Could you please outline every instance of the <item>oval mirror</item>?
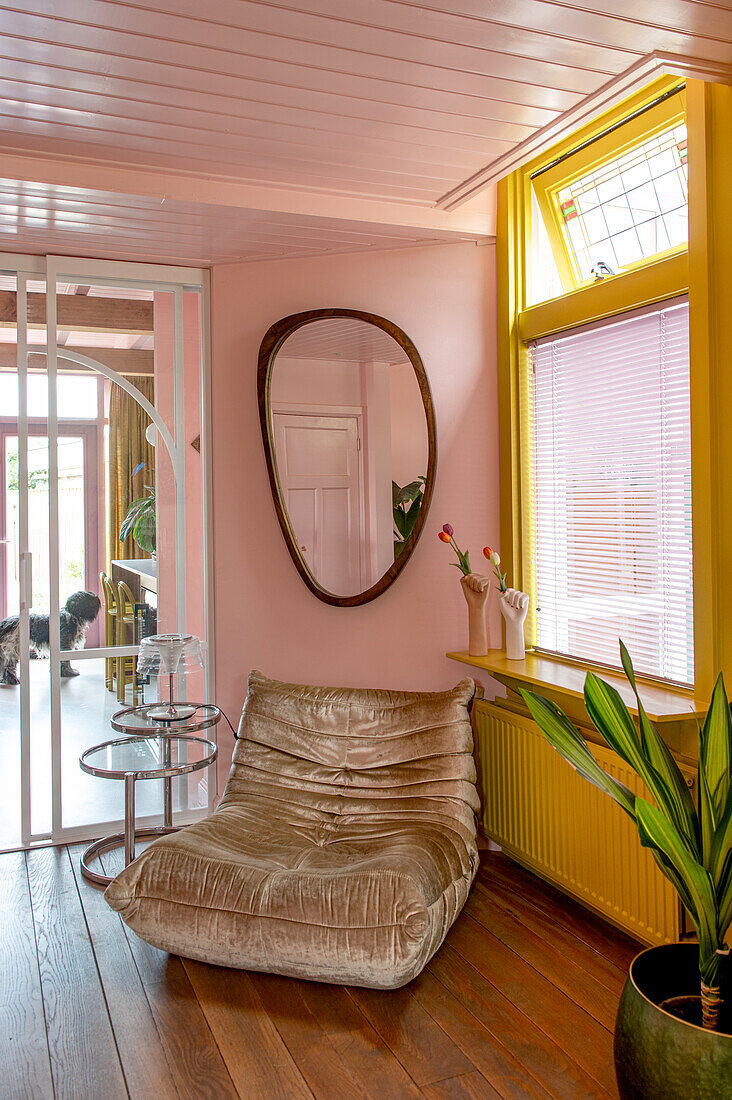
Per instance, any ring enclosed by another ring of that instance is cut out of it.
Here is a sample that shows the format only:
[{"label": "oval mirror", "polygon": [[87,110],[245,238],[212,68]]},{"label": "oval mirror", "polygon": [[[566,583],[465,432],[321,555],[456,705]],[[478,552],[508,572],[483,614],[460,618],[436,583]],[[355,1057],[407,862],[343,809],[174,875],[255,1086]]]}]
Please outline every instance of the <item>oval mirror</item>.
[{"label": "oval mirror", "polygon": [[299,313],[278,321],[267,332],[260,348],[258,378],[259,412],[270,482],[277,514],[292,559],[308,587],[320,599],[336,606],[354,606],[372,600],[388,587],[407,563],[422,530],[433,490],[436,462],[436,438],[432,398],[422,361],[413,343],[397,326],[382,318],[356,310],[332,308]]}]

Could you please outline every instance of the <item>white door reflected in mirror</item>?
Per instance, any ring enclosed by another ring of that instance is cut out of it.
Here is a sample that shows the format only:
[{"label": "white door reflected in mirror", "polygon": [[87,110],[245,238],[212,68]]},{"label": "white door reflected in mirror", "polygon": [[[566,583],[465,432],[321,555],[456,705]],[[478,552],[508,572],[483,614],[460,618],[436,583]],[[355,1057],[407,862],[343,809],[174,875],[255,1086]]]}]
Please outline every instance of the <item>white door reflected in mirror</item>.
[{"label": "white door reflected in mirror", "polygon": [[335,597],[353,597],[372,589],[393,567],[414,528],[423,502],[430,452],[426,409],[415,366],[405,348],[379,325],[351,316],[331,316],[301,325],[283,341],[269,365],[268,413],[278,495],[302,561],[318,587]]}]

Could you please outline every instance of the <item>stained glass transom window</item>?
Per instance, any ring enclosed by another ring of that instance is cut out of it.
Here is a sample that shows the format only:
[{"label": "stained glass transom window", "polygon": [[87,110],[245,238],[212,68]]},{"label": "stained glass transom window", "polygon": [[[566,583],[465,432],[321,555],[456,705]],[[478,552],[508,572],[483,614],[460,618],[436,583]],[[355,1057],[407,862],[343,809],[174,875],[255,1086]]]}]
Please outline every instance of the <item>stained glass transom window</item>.
[{"label": "stained glass transom window", "polygon": [[685,124],[679,123],[573,182],[558,192],[557,200],[581,281],[592,278],[592,268],[602,262],[613,271],[685,243],[688,238],[687,134]]}]

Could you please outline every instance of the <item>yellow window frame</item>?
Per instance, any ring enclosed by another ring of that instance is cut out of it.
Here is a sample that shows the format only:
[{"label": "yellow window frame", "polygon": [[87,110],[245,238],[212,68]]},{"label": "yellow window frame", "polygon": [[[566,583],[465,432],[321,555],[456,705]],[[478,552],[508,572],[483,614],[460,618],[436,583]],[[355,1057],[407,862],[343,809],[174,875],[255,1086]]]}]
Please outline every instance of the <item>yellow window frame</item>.
[{"label": "yellow window frame", "polygon": [[[680,83],[676,78],[662,78],[499,183],[497,212],[498,358],[501,554],[512,584],[535,596],[531,450],[531,395],[527,348],[531,340],[689,292],[690,320],[695,689],[698,698],[708,698],[720,667],[732,678],[732,573],[729,547],[732,543],[732,435],[727,424],[732,404],[732,374],[727,363],[732,342],[732,264],[732,220],[728,216],[729,180],[732,175],[732,86],[688,80],[685,99],[689,150],[689,249],[651,259],[601,283],[585,285],[552,300],[530,306],[532,174]],[[535,642],[535,621],[532,613],[526,623],[528,644]]]},{"label": "yellow window frame", "polygon": [[[591,284],[580,277],[565,221],[561,214],[558,197],[560,192],[571,183],[685,120],[686,114],[686,96],[684,86],[676,79],[655,82],[652,96],[643,93],[636,101],[628,101],[609,115],[603,116],[603,125],[595,128],[598,134],[585,137],[576,134],[562,151],[557,152],[529,171],[535,196],[565,293]],[[648,257],[622,268],[622,272],[629,272],[667,256],[672,257],[686,251],[686,246],[681,246]],[[664,95],[669,96],[651,107],[655,100]]]}]

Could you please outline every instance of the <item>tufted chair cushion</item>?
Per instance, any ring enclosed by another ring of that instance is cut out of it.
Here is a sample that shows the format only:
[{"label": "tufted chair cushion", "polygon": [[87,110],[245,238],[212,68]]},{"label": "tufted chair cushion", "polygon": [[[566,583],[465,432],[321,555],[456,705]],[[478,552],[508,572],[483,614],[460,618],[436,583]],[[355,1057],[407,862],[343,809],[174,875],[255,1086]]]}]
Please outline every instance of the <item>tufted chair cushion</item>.
[{"label": "tufted chair cushion", "polygon": [[212,963],[332,982],[380,988],[398,987],[417,975],[441,943],[465,901],[477,868],[475,813],[478,808],[469,711],[476,685],[468,678],[447,692],[425,693],[311,687],[271,681],[252,672],[227,786],[216,812],[206,820],[156,841],[107,887],[105,898],[138,935],[164,950]]}]

